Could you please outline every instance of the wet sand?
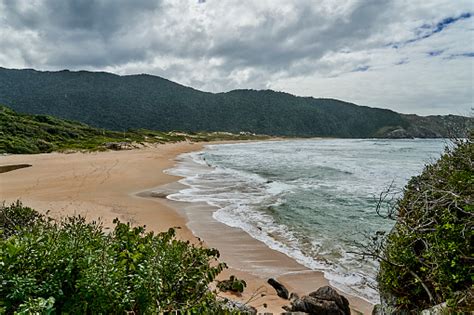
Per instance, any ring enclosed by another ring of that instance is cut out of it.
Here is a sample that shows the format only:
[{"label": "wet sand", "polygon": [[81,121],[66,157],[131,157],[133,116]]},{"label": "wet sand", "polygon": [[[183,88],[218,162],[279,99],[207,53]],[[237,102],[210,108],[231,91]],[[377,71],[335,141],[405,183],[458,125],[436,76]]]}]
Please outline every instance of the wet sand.
[{"label": "wet sand", "polygon": [[[167,194],[178,188],[174,183],[180,178],[162,173],[166,169],[171,168],[175,163],[174,159],[179,154],[202,149],[204,144],[178,143],[127,151],[112,151],[96,153],[73,153],[69,154],[55,153],[31,155],[14,155],[0,156],[0,165],[10,165],[31,164],[29,168],[21,168],[0,174],[0,201],[11,203],[19,199],[26,205],[43,212],[50,211],[49,215],[57,218],[80,214],[91,220],[101,220],[106,228],[110,228],[114,218],[140,225],[146,225],[148,230],[163,231],[171,227],[180,227],[177,238],[198,242],[192,231],[204,241],[205,245],[219,249],[222,259],[231,267],[221,275],[221,279],[226,278],[233,274],[247,282],[248,286],[242,296],[229,295],[231,298],[245,302],[251,300],[250,304],[257,308],[259,312],[282,313],[281,306],[288,304],[286,300],[277,297],[275,292],[266,282],[269,277],[275,277],[288,287],[289,291],[304,295],[328,283],[322,273],[309,270],[284,254],[271,249],[261,242],[252,238],[241,230],[227,226],[212,219],[213,208],[206,204],[196,203],[180,203],[165,199]],[[366,301],[346,295],[353,308],[366,314],[371,314],[372,305]]]}]

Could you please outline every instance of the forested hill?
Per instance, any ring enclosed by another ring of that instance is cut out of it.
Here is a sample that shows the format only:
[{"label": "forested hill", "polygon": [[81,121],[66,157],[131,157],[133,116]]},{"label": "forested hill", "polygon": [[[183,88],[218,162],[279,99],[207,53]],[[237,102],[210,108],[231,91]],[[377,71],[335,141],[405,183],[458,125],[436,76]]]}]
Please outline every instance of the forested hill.
[{"label": "forested hill", "polygon": [[121,131],[112,131],[101,128],[94,128],[82,123],[62,119],[48,115],[35,115],[18,113],[5,106],[0,105],[0,153],[27,154],[43,153],[55,151],[94,151],[111,149],[115,150],[128,149],[159,143],[186,141],[195,142],[242,140],[264,140],[269,138],[265,135],[233,134],[225,132],[199,133],[188,134],[180,132],[164,132],[141,129],[137,130]]},{"label": "forested hill", "polygon": [[322,136],[363,138],[368,137],[437,137],[450,135],[449,130],[462,130],[469,122],[469,118],[457,116],[447,116],[434,118],[402,115],[389,110],[366,107],[331,99],[317,99],[309,97],[298,97],[285,93],[271,91],[239,90],[216,94],[199,91],[156,76],[146,75],[119,76],[112,73],[79,71],[42,72],[29,69],[19,70],[0,68],[0,103],[8,106],[20,112],[36,114],[47,114],[80,121],[98,127],[119,130],[144,128],[158,130],[254,132],[260,134],[291,136]]}]

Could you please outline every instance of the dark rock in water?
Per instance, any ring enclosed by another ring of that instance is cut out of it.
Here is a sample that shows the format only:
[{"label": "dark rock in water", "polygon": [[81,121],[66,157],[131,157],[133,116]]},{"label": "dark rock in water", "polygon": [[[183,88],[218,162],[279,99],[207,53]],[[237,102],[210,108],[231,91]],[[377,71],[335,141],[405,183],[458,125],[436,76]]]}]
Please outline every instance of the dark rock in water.
[{"label": "dark rock in water", "polygon": [[284,299],[288,299],[289,297],[289,293],[285,286],[276,280],[272,278],[271,278],[267,281],[276,291],[278,296]]},{"label": "dark rock in water", "polygon": [[350,314],[349,301],[343,296],[339,294],[336,290],[329,286],[325,286],[320,288],[316,291],[309,294],[309,296],[322,300],[327,300],[336,302],[336,303],[340,309],[344,311],[344,314]]},{"label": "dark rock in water", "polygon": [[350,315],[349,301],[335,290],[329,286],[325,286],[311,293],[307,296],[304,296],[300,298],[293,298],[290,306],[283,309],[293,312],[305,312],[310,314],[319,315]]}]

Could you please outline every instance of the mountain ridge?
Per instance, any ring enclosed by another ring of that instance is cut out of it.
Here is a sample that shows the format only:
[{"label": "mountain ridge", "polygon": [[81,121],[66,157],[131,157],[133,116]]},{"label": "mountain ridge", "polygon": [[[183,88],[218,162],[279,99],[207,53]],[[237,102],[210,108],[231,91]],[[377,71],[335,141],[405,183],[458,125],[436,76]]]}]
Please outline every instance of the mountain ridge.
[{"label": "mountain ridge", "polygon": [[397,138],[463,136],[463,130],[472,124],[472,119],[461,116],[451,116],[445,119],[400,114],[391,110],[359,105],[334,99],[296,96],[286,92],[267,90],[239,89],[226,92],[214,93],[201,91],[158,76],[148,74],[120,75],[107,72],[79,71],[39,71],[32,69],[9,69],[0,67],[0,102],[18,111],[26,113],[51,115],[66,119],[78,120],[96,127],[117,130],[136,129],[141,128],[166,131],[179,130],[190,132],[207,131],[249,132],[279,136],[318,136],[352,138],[385,137]]}]

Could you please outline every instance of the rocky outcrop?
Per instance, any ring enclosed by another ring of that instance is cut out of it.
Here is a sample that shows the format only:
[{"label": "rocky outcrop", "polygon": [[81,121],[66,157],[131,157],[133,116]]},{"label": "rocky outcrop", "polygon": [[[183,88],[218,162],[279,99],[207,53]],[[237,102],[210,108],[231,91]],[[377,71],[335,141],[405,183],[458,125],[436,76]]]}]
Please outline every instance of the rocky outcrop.
[{"label": "rocky outcrop", "polygon": [[377,138],[403,139],[410,138],[467,138],[469,135],[469,131],[474,127],[474,118],[470,117],[457,116],[453,115],[439,116],[428,116],[408,115],[402,114],[402,116],[406,122],[405,124],[396,126],[386,126],[379,129],[374,135]]},{"label": "rocky outcrop", "polygon": [[388,132],[385,134],[381,136],[385,138],[396,139],[412,138],[414,137],[410,134],[409,134],[407,130],[403,128],[399,128]]},{"label": "rocky outcrop", "polygon": [[324,286],[306,296],[300,298],[296,297],[291,301],[291,305],[283,308],[290,312],[304,312],[309,314],[320,315],[350,315],[349,301],[332,288],[328,286]]},{"label": "rocky outcrop", "polygon": [[434,131],[426,128],[420,127],[411,127],[406,129],[401,127],[392,129],[388,129],[383,131],[380,131],[377,135],[377,137],[382,138],[394,139],[427,138],[442,138],[443,134]]}]

